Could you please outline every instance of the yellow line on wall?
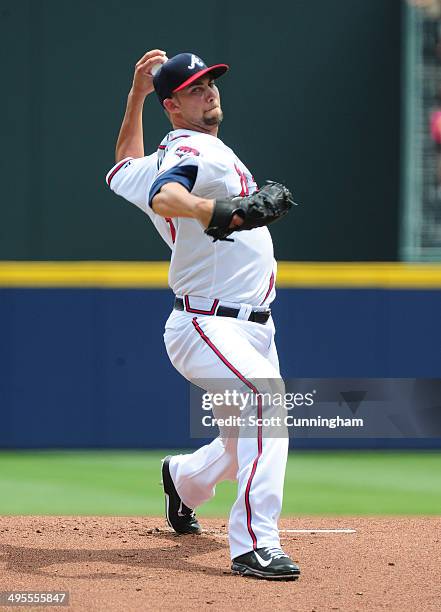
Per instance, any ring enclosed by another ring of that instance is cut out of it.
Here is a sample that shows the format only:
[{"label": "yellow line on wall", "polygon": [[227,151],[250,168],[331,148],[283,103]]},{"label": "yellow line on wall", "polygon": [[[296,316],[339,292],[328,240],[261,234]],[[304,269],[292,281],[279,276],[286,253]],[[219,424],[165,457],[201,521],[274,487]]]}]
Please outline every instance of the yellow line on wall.
[{"label": "yellow line on wall", "polygon": [[107,288],[158,288],[169,287],[167,282],[169,262],[123,262],[101,261],[53,262],[11,262],[2,261],[0,265],[0,287],[69,287],[76,288],[80,287]]},{"label": "yellow line on wall", "polygon": [[[24,288],[28,287],[93,288],[168,288],[167,278],[169,265],[166,261],[152,262],[77,261],[71,262],[1,261],[0,266],[0,287],[9,287]],[[328,288],[441,289],[441,264],[417,263],[322,262],[279,262],[278,269],[277,286],[281,288]]]},{"label": "yellow line on wall", "polygon": [[441,264],[384,262],[373,263],[369,262],[336,262],[332,263],[308,262],[281,262],[278,269],[277,287],[359,288],[372,288],[395,289],[403,288],[436,289],[441,288]]}]

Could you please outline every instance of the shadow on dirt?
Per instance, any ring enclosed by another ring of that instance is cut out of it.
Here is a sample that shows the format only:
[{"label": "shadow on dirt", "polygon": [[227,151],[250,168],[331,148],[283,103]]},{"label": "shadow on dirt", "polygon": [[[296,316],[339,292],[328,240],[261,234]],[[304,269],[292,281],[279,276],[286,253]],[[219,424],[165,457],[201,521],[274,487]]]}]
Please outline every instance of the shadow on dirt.
[{"label": "shadow on dirt", "polygon": [[66,574],[62,573],[62,565],[67,564],[94,564],[99,563],[136,568],[142,573],[148,568],[216,576],[222,575],[223,570],[192,561],[193,557],[215,552],[227,548],[227,542],[221,542],[208,535],[194,536],[196,535],[180,536],[170,533],[160,532],[149,537],[151,548],[131,548],[89,549],[85,548],[75,549],[55,549],[15,546],[6,544],[0,545],[0,561],[5,563],[4,571],[10,571],[19,573],[48,576],[53,574],[44,570],[52,566],[60,567],[55,577],[86,579],[113,579],[117,578],[134,579],[133,575],[128,576],[119,572],[99,571],[92,571],[76,574],[72,573]]}]

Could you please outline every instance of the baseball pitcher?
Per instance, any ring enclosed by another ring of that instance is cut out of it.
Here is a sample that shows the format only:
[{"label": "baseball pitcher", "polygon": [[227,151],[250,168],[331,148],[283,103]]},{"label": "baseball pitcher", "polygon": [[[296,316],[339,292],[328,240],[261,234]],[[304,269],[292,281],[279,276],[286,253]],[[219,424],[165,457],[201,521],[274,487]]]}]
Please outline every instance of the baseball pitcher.
[{"label": "baseball pitcher", "polygon": [[[175,368],[188,380],[201,386],[200,381],[230,380],[256,397],[256,415],[262,417],[264,409],[258,398],[272,387],[271,381],[281,381],[270,306],[275,297],[276,266],[271,236],[266,225],[285,215],[294,203],[288,189],[281,184],[269,182],[259,190],[251,173],[234,152],[217,137],[223,117],[217,81],[230,68],[225,64],[208,65],[195,53],[181,53],[169,59],[162,50],[153,50],[144,55],[138,63],[116,149],[116,164],[107,175],[107,183],[113,191],[144,210],[171,250],[169,284],[175,296],[173,309],[166,323],[164,337],[167,353]],[[288,436],[266,436],[264,428],[257,423],[252,435],[239,435],[236,430],[220,428],[220,437],[192,453],[165,457],[162,467],[167,522],[177,532],[198,534],[202,531],[193,510],[214,496],[216,484],[227,479],[237,480],[237,498],[232,508],[229,521],[229,538],[233,573],[268,579],[297,579],[301,569],[281,550],[277,523],[281,509],[288,445]],[[173,128],[163,139],[155,154],[144,156],[142,113],[145,97],[154,91]]]}]

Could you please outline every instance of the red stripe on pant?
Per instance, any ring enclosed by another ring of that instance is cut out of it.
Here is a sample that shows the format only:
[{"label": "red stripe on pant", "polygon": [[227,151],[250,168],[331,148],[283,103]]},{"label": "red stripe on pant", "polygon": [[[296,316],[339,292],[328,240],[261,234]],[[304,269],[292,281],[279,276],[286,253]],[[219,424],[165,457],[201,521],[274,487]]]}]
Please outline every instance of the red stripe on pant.
[{"label": "red stripe on pant", "polygon": [[[206,343],[229,369],[257,395],[258,405],[258,418],[262,420],[262,400],[256,387],[249,381],[232,365],[213,343],[203,331],[199,325],[195,316],[192,320],[192,322],[197,332]],[[253,543],[253,549],[257,550],[257,539],[252,527],[252,513],[250,501],[250,491],[253,479],[256,472],[259,459],[262,454],[262,426],[258,424],[258,452],[253,464],[252,469],[247,484],[245,492],[245,503],[247,515],[247,527]]]}]

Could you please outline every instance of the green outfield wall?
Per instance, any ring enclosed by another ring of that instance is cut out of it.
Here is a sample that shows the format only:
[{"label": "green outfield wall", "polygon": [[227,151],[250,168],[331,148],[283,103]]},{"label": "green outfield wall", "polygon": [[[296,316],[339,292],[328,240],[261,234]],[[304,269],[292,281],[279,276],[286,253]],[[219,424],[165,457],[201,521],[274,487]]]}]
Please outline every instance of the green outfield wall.
[{"label": "green outfield wall", "polygon": [[[267,177],[287,182],[301,206],[272,229],[277,257],[284,260],[319,261],[392,261],[397,259],[399,218],[400,36],[401,0],[295,0],[289,3],[215,1],[204,5],[172,2],[165,7],[138,0],[95,2],[63,0],[0,0],[0,35],[2,143],[0,161],[2,187],[0,231],[0,260],[166,260],[168,251],[143,214],[108,191],[103,177],[113,164],[114,147],[135,62],[148,48],[161,47],[171,56],[181,51],[195,51],[209,62],[228,62],[232,70],[220,82],[225,118],[220,135],[252,171],[260,185]],[[167,120],[152,95],[145,105],[146,149],[152,152],[168,128]]]}]

